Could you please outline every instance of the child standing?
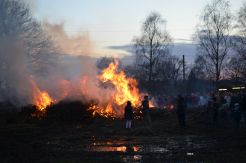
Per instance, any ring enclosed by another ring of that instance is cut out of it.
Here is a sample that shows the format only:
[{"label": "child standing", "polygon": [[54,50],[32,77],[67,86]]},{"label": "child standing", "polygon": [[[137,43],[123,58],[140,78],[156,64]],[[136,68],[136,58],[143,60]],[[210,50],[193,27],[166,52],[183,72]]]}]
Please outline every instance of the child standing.
[{"label": "child standing", "polygon": [[127,104],[125,108],[125,113],[124,117],[126,121],[126,127],[127,129],[131,129],[133,117],[133,109],[130,101],[127,101]]}]

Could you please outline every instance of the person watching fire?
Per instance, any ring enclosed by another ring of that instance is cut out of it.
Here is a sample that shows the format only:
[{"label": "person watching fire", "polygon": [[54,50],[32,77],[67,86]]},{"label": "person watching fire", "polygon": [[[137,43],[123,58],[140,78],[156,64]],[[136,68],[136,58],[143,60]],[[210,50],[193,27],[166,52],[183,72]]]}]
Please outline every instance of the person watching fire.
[{"label": "person watching fire", "polygon": [[126,129],[131,129],[133,117],[133,110],[132,105],[130,101],[127,101],[127,104],[125,108],[125,112],[124,116],[126,121]]},{"label": "person watching fire", "polygon": [[150,113],[149,108],[149,97],[148,96],[144,96],[144,100],[142,102],[142,106],[141,104],[143,116],[144,121],[149,124],[151,123]]}]

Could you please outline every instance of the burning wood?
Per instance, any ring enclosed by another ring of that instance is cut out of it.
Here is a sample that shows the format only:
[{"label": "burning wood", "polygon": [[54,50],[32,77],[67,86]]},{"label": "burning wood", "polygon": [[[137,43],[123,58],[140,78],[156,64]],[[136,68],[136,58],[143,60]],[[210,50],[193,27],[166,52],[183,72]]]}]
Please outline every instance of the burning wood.
[{"label": "burning wood", "polygon": [[99,102],[89,104],[88,111],[91,111],[93,116],[102,116],[108,118],[118,118],[123,117],[124,113],[124,108],[127,101],[131,101],[132,105],[135,109],[134,112],[141,112],[137,109],[141,104],[141,97],[144,94],[140,94],[137,81],[133,78],[127,77],[124,71],[118,69],[118,62],[114,63],[111,63],[107,68],[102,71],[102,74],[97,77],[101,82],[105,84],[107,83],[113,85],[105,88],[100,88],[94,89],[95,93],[102,93],[103,97],[102,98],[90,96],[92,93],[90,87],[89,77],[85,76],[78,82],[73,83],[66,80],[62,80],[58,82],[61,86],[59,90],[60,93],[59,96],[55,97],[56,101],[51,97],[47,91],[41,90],[33,78],[30,78],[30,83],[32,90],[32,103],[36,106],[38,111],[45,114],[47,108],[54,102],[58,103],[60,101],[71,98],[72,99],[77,99],[84,102],[86,101],[95,100]]},{"label": "burning wood", "polygon": [[88,110],[93,112],[93,114],[92,112],[93,116],[99,115],[100,116],[108,118],[115,118],[117,116],[116,113],[110,104],[107,105],[106,108],[98,106],[99,105],[93,104],[89,107],[89,109]]}]

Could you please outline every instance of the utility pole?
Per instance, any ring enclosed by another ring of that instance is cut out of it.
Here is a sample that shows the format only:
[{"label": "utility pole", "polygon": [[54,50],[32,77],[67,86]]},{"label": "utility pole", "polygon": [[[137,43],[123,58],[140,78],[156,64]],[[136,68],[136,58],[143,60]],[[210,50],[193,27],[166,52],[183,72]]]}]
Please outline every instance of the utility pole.
[{"label": "utility pole", "polygon": [[185,57],[186,56],[182,55],[183,57],[182,61],[183,67],[183,79],[185,82]]}]

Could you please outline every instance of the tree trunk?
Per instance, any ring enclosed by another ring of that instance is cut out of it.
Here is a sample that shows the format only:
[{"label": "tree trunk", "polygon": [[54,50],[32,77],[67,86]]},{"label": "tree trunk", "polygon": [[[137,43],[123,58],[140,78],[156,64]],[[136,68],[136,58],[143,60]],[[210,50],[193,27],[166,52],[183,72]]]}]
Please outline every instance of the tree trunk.
[{"label": "tree trunk", "polygon": [[215,78],[216,89],[218,89],[218,86],[220,78],[219,64],[219,61],[217,57],[216,64],[216,80]]},{"label": "tree trunk", "polygon": [[153,47],[152,43],[152,39],[150,42],[150,58],[149,63],[150,61],[149,65],[150,63],[149,68],[149,81],[151,84],[152,80],[153,66],[153,60],[152,62],[153,58],[153,50],[152,45]]}]

